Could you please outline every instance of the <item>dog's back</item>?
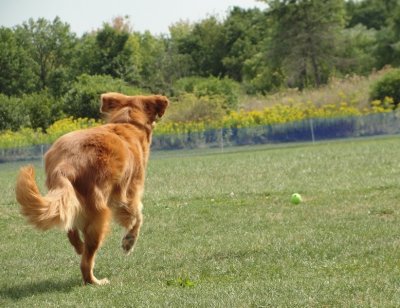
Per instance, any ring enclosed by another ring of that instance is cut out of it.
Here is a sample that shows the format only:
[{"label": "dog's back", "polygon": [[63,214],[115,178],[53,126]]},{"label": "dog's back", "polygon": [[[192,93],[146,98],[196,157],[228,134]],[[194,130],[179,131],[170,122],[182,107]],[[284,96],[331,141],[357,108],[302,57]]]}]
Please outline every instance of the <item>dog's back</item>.
[{"label": "dog's back", "polygon": [[[80,198],[92,193],[95,188],[99,189],[102,193],[105,200],[109,199],[111,193],[116,190],[119,186],[124,186],[129,178],[133,177],[137,179],[137,184],[144,184],[144,162],[148,160],[143,154],[144,152],[148,153],[149,147],[149,143],[141,143],[137,141],[142,137],[140,131],[128,125],[117,128],[115,124],[108,124],[103,126],[80,131],[73,132],[63,136],[56,142],[46,154],[45,159],[45,167],[47,179],[46,184],[49,189],[52,189],[55,184],[55,180],[60,172],[71,181]],[[126,140],[124,135],[131,135],[130,140]],[[123,131],[125,134],[118,134]]]}]

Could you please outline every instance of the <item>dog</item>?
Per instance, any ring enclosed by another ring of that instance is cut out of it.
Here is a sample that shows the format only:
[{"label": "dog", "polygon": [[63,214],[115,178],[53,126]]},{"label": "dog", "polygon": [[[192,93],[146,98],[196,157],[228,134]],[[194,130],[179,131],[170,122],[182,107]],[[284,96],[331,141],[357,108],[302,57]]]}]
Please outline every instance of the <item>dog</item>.
[{"label": "dog", "polygon": [[16,189],[16,198],[21,206],[21,212],[37,229],[46,230],[56,226],[66,230],[70,242],[81,257],[81,271],[84,284],[103,285],[109,283],[108,279],[97,279],[93,273],[95,255],[106,235],[112,217],[128,231],[122,240],[122,248],[127,253],[131,252],[138,238],[143,219],[142,212],[142,197],[144,190],[145,172],[148,161],[153,128],[156,119],[162,117],[169,103],[168,99],[162,95],[139,96],[127,96],[119,93],[110,92],[101,95],[101,113],[106,114],[107,124],[100,126],[76,131],[66,134],[55,141],[45,156],[45,167],[47,192],[46,196],[42,196],[35,181],[34,167],[30,166],[22,167],[17,178]]}]

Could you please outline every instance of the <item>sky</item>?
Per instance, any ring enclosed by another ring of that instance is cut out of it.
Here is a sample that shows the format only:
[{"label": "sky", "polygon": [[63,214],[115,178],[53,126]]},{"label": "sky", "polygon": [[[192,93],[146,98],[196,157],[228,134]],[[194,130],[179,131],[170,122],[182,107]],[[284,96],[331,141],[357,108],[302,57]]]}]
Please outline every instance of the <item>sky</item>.
[{"label": "sky", "polygon": [[109,22],[115,17],[128,15],[133,26],[133,30],[141,32],[148,30],[154,35],[165,34],[169,33],[169,26],[179,21],[184,21],[197,22],[211,15],[215,15],[224,18],[231,7],[238,6],[244,8],[250,8],[257,7],[261,9],[265,8],[267,4],[254,0],[135,0],[0,0],[0,26],[9,27],[13,27],[21,24],[31,18],[36,19],[42,17],[51,21],[58,15],[64,23],[65,22],[71,26],[71,31],[80,36],[84,33],[100,28],[104,22]]}]

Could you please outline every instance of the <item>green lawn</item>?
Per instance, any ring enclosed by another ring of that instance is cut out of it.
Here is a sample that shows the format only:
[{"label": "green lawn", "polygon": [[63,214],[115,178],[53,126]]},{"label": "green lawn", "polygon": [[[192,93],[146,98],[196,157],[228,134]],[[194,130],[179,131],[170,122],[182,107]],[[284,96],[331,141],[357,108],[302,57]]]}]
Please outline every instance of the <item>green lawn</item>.
[{"label": "green lawn", "polygon": [[[43,307],[61,306],[114,307],[278,307],[321,306],[350,307],[359,306],[384,307],[400,305],[400,137],[285,146],[229,148],[223,154],[217,151],[173,152],[154,153],[149,164],[144,205],[145,220],[141,237],[134,252],[127,258],[119,247],[123,229],[115,226],[98,254],[95,273],[98,278],[108,277],[111,285],[99,287],[82,287],[79,266],[79,257],[75,255],[64,233],[55,229],[41,234],[25,223],[14,200],[14,181],[19,164],[0,164],[0,306]],[[304,202],[299,205],[290,204],[289,199],[293,192],[301,192]],[[43,172],[38,161],[37,177],[43,188]]]}]

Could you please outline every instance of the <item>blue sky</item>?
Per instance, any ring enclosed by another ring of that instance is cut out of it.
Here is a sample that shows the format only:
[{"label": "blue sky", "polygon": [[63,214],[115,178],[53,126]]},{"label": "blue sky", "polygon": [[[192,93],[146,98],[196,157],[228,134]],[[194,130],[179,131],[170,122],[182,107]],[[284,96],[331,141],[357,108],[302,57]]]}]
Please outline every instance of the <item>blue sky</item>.
[{"label": "blue sky", "polygon": [[102,26],[103,22],[109,22],[113,17],[129,15],[135,31],[143,32],[148,29],[152,34],[157,34],[168,33],[168,27],[172,24],[182,20],[186,20],[195,22],[205,18],[210,15],[216,15],[223,19],[230,7],[236,6],[247,8],[258,7],[262,9],[266,7],[265,3],[254,0],[138,0],[46,0],[0,0],[0,26],[12,27],[26,21],[31,17],[35,19],[42,17],[52,21],[57,15],[65,22],[71,25],[71,30],[79,35],[89,31],[94,30]]}]

